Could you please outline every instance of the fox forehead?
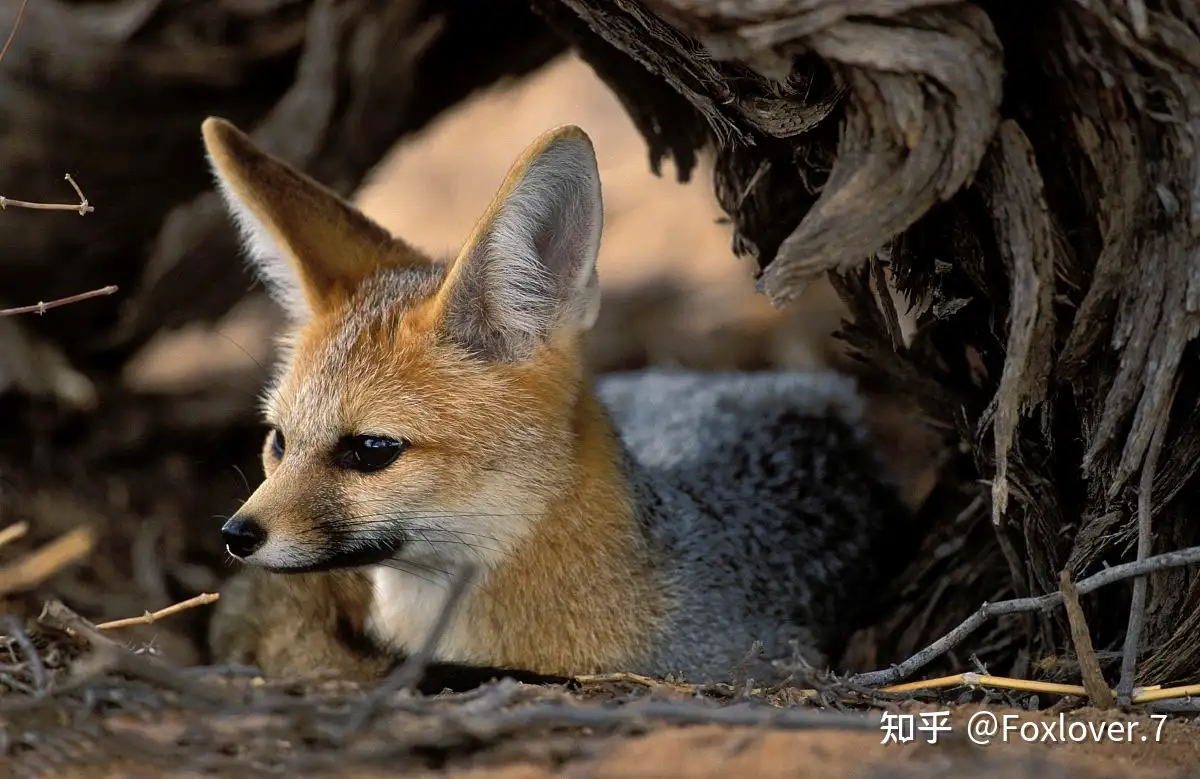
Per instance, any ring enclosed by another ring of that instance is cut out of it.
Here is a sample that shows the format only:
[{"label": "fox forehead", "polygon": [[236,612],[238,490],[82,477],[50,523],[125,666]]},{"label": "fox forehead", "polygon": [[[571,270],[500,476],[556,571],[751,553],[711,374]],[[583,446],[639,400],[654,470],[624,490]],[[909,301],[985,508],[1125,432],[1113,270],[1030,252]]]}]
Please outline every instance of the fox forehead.
[{"label": "fox forehead", "polygon": [[493,412],[499,398],[517,402],[508,415],[520,417],[520,393],[509,370],[468,359],[458,347],[439,336],[434,296],[445,276],[445,265],[432,263],[418,267],[381,269],[364,280],[335,307],[292,331],[277,380],[264,397],[265,417],[296,442],[328,443],[343,435],[372,433],[415,441],[427,436],[443,439],[469,433],[447,424],[457,417],[475,419],[476,430],[468,438],[486,435],[487,425],[478,426],[481,416],[499,424],[502,416],[474,407],[487,398]]},{"label": "fox forehead", "polygon": [[[325,438],[363,432],[395,435],[401,431],[386,428],[396,425],[396,407],[406,407],[419,414],[416,399],[432,400],[437,386],[428,381],[436,348],[429,316],[423,311],[444,276],[445,266],[436,262],[420,267],[381,269],[372,274],[325,313],[288,332],[280,373],[265,398],[264,410],[269,422],[287,428],[296,436]],[[388,385],[384,404],[365,402],[379,384]]]}]

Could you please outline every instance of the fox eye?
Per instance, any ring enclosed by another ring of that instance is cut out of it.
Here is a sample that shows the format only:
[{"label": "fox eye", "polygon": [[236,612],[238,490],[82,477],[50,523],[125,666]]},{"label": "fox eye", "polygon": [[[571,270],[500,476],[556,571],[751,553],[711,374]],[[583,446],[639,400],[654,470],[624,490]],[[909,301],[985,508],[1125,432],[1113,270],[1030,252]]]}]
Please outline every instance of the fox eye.
[{"label": "fox eye", "polygon": [[366,435],[343,438],[334,454],[339,467],[365,472],[378,471],[392,464],[408,446],[408,442],[389,438]]},{"label": "fox eye", "polygon": [[285,439],[282,431],[277,428],[271,432],[271,454],[277,460],[281,460],[285,452]]}]

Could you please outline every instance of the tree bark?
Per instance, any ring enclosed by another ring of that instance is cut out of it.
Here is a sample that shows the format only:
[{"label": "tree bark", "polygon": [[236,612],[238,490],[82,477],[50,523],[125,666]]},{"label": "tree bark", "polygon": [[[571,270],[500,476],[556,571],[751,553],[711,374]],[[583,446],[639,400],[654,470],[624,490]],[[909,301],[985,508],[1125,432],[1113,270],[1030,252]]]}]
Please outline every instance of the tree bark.
[{"label": "tree bark", "polygon": [[[883,627],[886,656],[898,659],[944,633],[987,599],[1054,591],[1064,566],[1074,578],[1128,558],[1137,535],[1136,494],[1157,424],[1167,425],[1149,502],[1154,553],[1199,542],[1200,528],[1191,516],[1198,494],[1200,364],[1194,339],[1200,326],[1200,174],[1193,130],[1200,125],[1200,7],[1193,3],[1064,2],[1041,4],[912,0],[770,0],[743,4],[704,0],[533,0],[535,6],[585,57],[631,109],[657,163],[669,154],[687,171],[704,143],[716,149],[715,191],[735,227],[734,249],[758,259],[760,289],[781,305],[821,274],[829,274],[855,315],[843,333],[870,372],[916,400],[964,457],[950,464],[926,511],[933,530],[895,597],[894,615]],[[1159,683],[1200,677],[1200,576],[1182,570],[1151,576],[1138,679]],[[979,657],[1020,674],[1026,660],[1069,650],[1069,628],[1062,615],[1010,619],[983,641]],[[1129,589],[1095,594],[1087,602],[1097,647],[1118,647],[1126,627]],[[917,311],[917,336],[905,344],[883,284],[902,291]],[[1078,667],[1059,663],[1048,675],[1077,675]],[[1111,671],[1120,654],[1100,652]]]}]

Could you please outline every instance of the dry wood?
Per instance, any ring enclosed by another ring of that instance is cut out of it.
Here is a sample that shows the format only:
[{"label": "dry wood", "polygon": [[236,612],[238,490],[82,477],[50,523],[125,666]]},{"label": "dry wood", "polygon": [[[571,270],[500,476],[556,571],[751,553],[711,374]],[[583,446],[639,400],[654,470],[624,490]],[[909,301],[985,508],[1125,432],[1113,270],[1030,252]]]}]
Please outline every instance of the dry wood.
[{"label": "dry wood", "polygon": [[[1004,615],[1040,611],[1063,604],[1064,596],[1060,590],[1045,595],[990,603],[986,603],[953,630],[908,659],[887,669],[858,674],[850,678],[853,683],[866,687],[882,686],[896,682],[914,673],[940,656],[958,646],[987,620]],[[1200,563],[1200,546],[1176,552],[1167,553],[1106,569],[1078,582],[1075,587],[1076,594],[1087,594],[1110,584],[1157,571]]]},{"label": "dry wood", "polygon": [[1093,705],[1099,708],[1106,709],[1112,708],[1115,702],[1112,691],[1106,684],[1092,644],[1087,623],[1076,588],[1068,570],[1064,569],[1060,576],[1060,588],[1070,625],[1076,656],[1079,662],[1084,688]]}]

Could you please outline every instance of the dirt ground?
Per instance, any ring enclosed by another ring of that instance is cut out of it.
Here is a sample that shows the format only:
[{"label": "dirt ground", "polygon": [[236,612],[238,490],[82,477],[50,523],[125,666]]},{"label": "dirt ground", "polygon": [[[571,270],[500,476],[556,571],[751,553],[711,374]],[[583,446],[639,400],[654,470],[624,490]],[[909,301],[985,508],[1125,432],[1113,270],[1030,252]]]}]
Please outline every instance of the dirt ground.
[{"label": "dirt ground", "polygon": [[[671,688],[609,683],[568,690],[506,687],[504,704],[481,704],[491,693],[447,697],[446,730],[430,733],[434,703],[403,703],[379,720],[385,749],[337,741],[321,730],[361,699],[359,692],[288,688],[289,703],[259,681],[245,682],[226,713],[187,703],[197,681],[177,669],[204,662],[204,608],[110,635],[176,669],[156,676],[142,667],[126,685],[97,674],[62,694],[18,693],[10,682],[34,673],[25,652],[10,641],[0,651],[0,776],[163,777],[234,776],[259,771],[255,762],[326,750],[323,767],[342,777],[425,776],[534,779],[546,776],[615,777],[1050,777],[1185,775],[1200,761],[1200,726],[1174,717],[1157,737],[1149,715],[1073,710],[1063,716],[1097,722],[1134,718],[1141,724],[1132,743],[1013,743],[979,748],[966,741],[963,728],[982,696],[959,689],[967,704],[890,703],[895,712],[951,710],[955,730],[935,743],[884,744],[880,728],[672,725],[648,717],[562,729],[530,725],[505,732],[494,724],[502,712],[552,704],[572,709],[666,701],[695,713],[696,697]],[[453,252],[523,146],[546,128],[569,121],[583,126],[596,142],[608,215],[599,271],[605,297],[591,350],[597,371],[671,364],[701,369],[848,366],[833,336],[843,310],[827,285],[815,285],[791,310],[776,311],[754,292],[749,263],[734,258],[702,163],[691,185],[678,185],[669,166],[660,180],[649,173],[645,147],[614,99],[580,62],[566,58],[519,86],[481,96],[394,152],[359,196],[365,210],[395,232],[430,250]],[[229,569],[216,538],[217,513],[230,511],[258,478],[255,395],[270,357],[275,311],[253,296],[216,328],[166,334],[129,368],[125,381],[145,394],[135,407],[104,407],[89,421],[57,422],[50,443],[16,451],[22,466],[0,481],[0,527],[19,519],[31,523],[29,537],[0,549],[0,565],[80,524],[93,528],[99,541],[91,557],[2,605],[31,626],[47,598],[59,598],[92,622],[132,616],[218,587]],[[929,492],[939,451],[907,408],[884,396],[873,399],[872,416],[880,444],[914,506]],[[51,417],[28,407],[4,407],[17,435]],[[995,706],[993,712],[1052,722],[1058,715]],[[214,439],[214,420],[230,432]],[[302,775],[317,775],[320,760]]]}]

